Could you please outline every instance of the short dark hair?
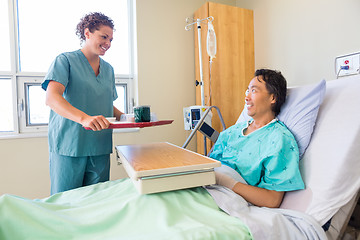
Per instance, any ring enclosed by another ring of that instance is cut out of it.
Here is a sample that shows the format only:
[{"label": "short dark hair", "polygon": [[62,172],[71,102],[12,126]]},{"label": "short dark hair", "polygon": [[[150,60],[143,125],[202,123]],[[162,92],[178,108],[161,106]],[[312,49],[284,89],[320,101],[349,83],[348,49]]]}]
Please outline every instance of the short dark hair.
[{"label": "short dark hair", "polygon": [[92,34],[95,30],[99,30],[100,26],[104,25],[114,29],[114,25],[113,20],[102,13],[98,12],[91,12],[84,16],[77,25],[76,30],[76,35],[80,38],[81,42],[85,41],[86,39],[84,33],[84,31],[87,27]]},{"label": "short dark hair", "polygon": [[255,73],[255,77],[262,76],[262,79],[265,83],[267,89],[270,94],[273,94],[276,100],[275,104],[273,104],[272,109],[276,117],[280,112],[281,108],[284,103],[286,99],[287,89],[287,84],[286,80],[280,71],[273,70],[267,69],[257,69]]}]

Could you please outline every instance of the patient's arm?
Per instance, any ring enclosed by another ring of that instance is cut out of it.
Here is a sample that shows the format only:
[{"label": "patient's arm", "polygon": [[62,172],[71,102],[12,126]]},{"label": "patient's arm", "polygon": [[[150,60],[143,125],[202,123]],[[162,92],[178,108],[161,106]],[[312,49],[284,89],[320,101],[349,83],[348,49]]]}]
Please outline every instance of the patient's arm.
[{"label": "patient's arm", "polygon": [[223,173],[215,172],[216,178],[216,184],[224,186],[232,190],[241,196],[247,201],[257,206],[263,207],[276,208],[280,206],[284,193],[285,192],[280,192],[257,187],[238,182],[229,176]]},{"label": "patient's arm", "polygon": [[283,198],[284,192],[279,192],[274,190],[270,190],[253,186],[237,182],[232,189],[234,192],[240,195],[247,201],[257,206],[264,207],[274,208],[278,208],[279,207],[281,203]]}]

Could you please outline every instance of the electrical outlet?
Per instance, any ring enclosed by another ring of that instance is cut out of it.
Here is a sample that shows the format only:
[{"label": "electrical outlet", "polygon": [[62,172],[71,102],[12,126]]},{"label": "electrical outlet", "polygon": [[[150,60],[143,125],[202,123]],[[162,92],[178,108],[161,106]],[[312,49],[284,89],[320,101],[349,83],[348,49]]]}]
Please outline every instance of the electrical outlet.
[{"label": "electrical outlet", "polygon": [[347,55],[343,56],[340,56],[335,59],[335,73],[337,77],[351,75],[360,73],[360,53],[356,53]]}]

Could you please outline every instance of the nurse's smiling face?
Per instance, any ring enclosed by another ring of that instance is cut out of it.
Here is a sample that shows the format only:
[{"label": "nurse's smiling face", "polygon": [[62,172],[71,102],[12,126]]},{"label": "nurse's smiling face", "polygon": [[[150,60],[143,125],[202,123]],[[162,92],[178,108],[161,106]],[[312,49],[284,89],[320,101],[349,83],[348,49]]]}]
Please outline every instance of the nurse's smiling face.
[{"label": "nurse's smiling face", "polygon": [[113,30],[110,26],[101,25],[98,30],[95,30],[92,34],[87,27],[86,30],[85,28],[84,34],[86,38],[85,46],[90,48],[93,53],[97,55],[103,56],[107,50],[111,47],[111,43],[113,39]]},{"label": "nurse's smiling face", "polygon": [[273,94],[270,94],[266,87],[266,83],[263,81],[262,76],[258,76],[253,78],[250,83],[247,90],[245,99],[247,110],[248,115],[254,119],[259,119],[264,117],[269,116],[275,115],[272,110],[272,106],[276,101]]}]

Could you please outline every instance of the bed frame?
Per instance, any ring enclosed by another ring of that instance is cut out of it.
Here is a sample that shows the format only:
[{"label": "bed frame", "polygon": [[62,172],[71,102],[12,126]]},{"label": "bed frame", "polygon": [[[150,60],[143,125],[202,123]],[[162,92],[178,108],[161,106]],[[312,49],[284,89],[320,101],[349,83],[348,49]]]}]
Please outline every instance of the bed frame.
[{"label": "bed frame", "polygon": [[333,240],[342,239],[346,231],[347,226],[354,211],[356,206],[359,199],[360,193],[356,194],[353,199],[345,205],[339,209],[339,211],[332,217],[331,222],[329,228],[326,232],[326,234],[329,240]]}]

